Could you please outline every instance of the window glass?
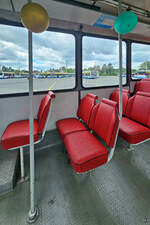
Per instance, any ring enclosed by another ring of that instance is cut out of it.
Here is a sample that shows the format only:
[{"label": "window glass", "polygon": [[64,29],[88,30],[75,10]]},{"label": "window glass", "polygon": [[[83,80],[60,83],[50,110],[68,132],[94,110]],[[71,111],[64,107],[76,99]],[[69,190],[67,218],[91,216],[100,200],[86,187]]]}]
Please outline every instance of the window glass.
[{"label": "window glass", "polygon": [[67,89],[71,89],[75,87],[75,40],[74,35],[47,31],[40,34],[33,34],[33,55],[34,81],[34,91],[53,90]]},{"label": "window glass", "polygon": [[[84,87],[92,87],[105,86],[109,86],[118,85],[119,83],[119,78],[118,80],[119,72],[119,44],[117,40],[104,39],[100,38],[90,37],[84,36],[83,39],[83,59],[82,78],[82,82]],[[122,73],[123,80],[123,84],[126,84],[126,46],[125,42],[122,43],[123,49],[123,75]]]},{"label": "window glass", "polygon": [[16,93],[28,91],[28,81],[27,77],[28,73],[28,43],[27,38],[28,38],[26,29],[21,27],[10,26],[4,25],[0,25],[0,94]]},{"label": "window glass", "polygon": [[150,78],[150,54],[149,56],[150,49],[150,45],[134,43],[132,43],[132,64],[131,77],[133,80],[146,78]]},{"label": "window glass", "polygon": [[[55,32],[46,31],[40,34],[33,34],[33,76],[34,80],[33,83],[33,87],[34,91],[56,90],[61,89],[70,89],[75,87],[75,40],[74,35]],[[4,25],[0,25],[0,90],[0,94],[17,93],[29,92],[28,73],[28,32],[25,28],[13,26]]]}]

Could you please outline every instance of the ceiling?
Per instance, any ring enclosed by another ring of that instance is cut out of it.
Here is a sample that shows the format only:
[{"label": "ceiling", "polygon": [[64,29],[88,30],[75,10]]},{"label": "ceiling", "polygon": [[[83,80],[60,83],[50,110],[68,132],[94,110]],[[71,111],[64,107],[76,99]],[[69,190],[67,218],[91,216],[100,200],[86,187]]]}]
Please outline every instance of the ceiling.
[{"label": "ceiling", "polygon": [[[61,1],[49,0],[34,0],[32,1],[42,5],[46,8],[50,18],[81,24],[93,25],[99,18],[102,22],[102,25],[107,27],[108,24],[113,30],[113,24],[116,17],[118,13],[118,0],[75,0],[81,3],[100,7],[100,11],[96,11],[83,8],[69,4],[63,3]],[[137,26],[133,33],[138,34],[142,33],[146,36],[150,37],[150,0],[122,0],[122,11],[129,10],[136,12],[139,21]],[[9,20],[12,12],[12,19],[14,13],[20,12],[21,8],[29,1],[26,0],[0,0],[0,18],[1,18],[9,12]],[[72,0],[64,0],[69,2]],[[113,16],[115,17],[110,17],[110,15]]]},{"label": "ceiling", "polygon": [[123,0],[122,2],[133,5],[134,6],[138,7],[145,10],[149,10],[150,12],[150,1],[148,0],[141,0],[143,1],[139,0]]}]

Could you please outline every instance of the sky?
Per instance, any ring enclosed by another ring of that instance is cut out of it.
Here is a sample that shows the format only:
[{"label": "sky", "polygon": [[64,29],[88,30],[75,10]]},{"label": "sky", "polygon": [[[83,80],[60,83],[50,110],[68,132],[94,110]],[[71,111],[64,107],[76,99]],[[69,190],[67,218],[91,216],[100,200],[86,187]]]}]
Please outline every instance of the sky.
[{"label": "sky", "polygon": [[[40,34],[33,34],[33,62],[34,70],[47,70],[51,68],[58,68],[63,66],[75,68],[75,39],[73,35],[46,31]],[[0,70],[3,65],[12,67],[16,69],[28,69],[28,33],[25,28],[8,26],[4,25],[0,25]],[[119,68],[118,61],[118,51],[119,53],[118,41],[88,37],[83,37],[83,67],[86,68],[96,65],[100,65],[101,68],[103,64],[113,63],[114,68]],[[150,49],[150,46],[138,44],[133,44],[132,61],[132,68],[138,69],[139,65],[145,61],[148,61]],[[123,67],[125,67],[126,55],[126,50],[125,43],[123,43]]]},{"label": "sky", "polygon": [[[119,48],[118,41],[116,40],[101,39],[92,37],[88,37],[87,36],[83,37],[83,67],[86,67],[92,65],[100,65],[101,68],[103,64],[106,64],[111,63],[115,69],[119,67]],[[126,63],[126,45],[127,44],[123,43],[123,67],[125,67]]]}]

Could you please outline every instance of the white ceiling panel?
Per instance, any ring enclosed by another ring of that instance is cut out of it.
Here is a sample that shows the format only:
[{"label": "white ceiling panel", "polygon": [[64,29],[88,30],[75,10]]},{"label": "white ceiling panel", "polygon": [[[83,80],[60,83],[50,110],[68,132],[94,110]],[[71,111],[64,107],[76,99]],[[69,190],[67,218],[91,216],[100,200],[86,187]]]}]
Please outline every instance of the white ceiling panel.
[{"label": "white ceiling panel", "polygon": [[12,10],[11,4],[9,0],[0,0],[0,9]]},{"label": "white ceiling panel", "polygon": [[[77,7],[62,3],[53,1],[51,0],[37,0],[33,2],[35,2],[41,4],[47,11],[50,18],[52,18],[69,21],[71,22],[75,22],[83,24],[87,24],[91,25],[96,21],[99,16],[99,13],[94,11]],[[20,11],[23,6],[27,1],[21,0],[13,0],[16,11]]]},{"label": "white ceiling panel", "polygon": [[143,9],[145,10],[149,10],[150,12],[150,0],[123,0],[123,2],[130,4]]}]

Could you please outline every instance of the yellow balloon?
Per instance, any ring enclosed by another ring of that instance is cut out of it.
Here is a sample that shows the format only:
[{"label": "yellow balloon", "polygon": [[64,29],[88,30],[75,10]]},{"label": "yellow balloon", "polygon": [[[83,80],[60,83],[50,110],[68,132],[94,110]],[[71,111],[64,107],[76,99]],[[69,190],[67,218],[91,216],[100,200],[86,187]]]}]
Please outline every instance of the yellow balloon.
[{"label": "yellow balloon", "polygon": [[26,3],[21,10],[21,20],[23,24],[26,28],[32,32],[36,33],[40,33],[44,31],[48,28],[49,24],[49,19],[47,11],[40,5],[36,3]]}]

